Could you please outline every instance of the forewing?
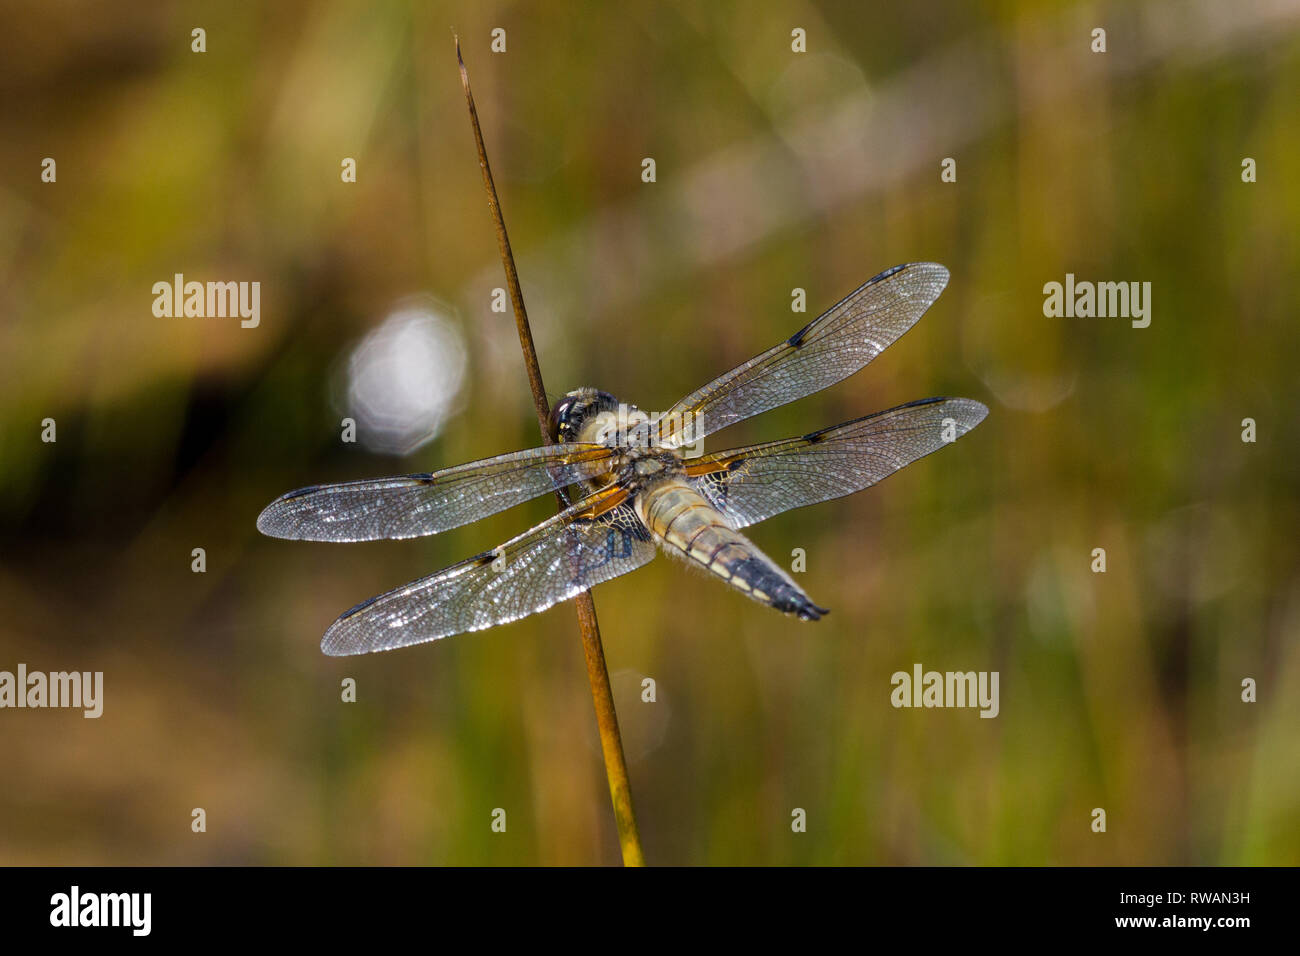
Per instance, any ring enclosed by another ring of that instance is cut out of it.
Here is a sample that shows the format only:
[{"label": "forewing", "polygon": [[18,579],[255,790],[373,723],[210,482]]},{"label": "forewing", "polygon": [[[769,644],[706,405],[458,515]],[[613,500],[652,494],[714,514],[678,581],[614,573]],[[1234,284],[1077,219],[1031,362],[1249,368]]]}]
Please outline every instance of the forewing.
[{"label": "forewing", "polygon": [[970,431],[984,419],[988,410],[982,403],[962,398],[931,398],[911,403],[803,436],[705,456],[687,466],[702,493],[740,529],[787,510],[852,494],[871,485]]},{"label": "forewing", "polygon": [[370,600],[343,614],[326,632],[321,649],[330,656],[352,655],[397,648],[513,621],[569,599],[599,583],[634,570],[652,559],[657,551],[651,537],[620,489],[597,493],[503,545],[399,589]]},{"label": "forewing", "polygon": [[608,472],[615,453],[611,449],[595,444],[573,443],[526,450],[429,473],[308,487],[282,495],[262,512],[257,523],[260,532],[275,537],[302,540],[341,542],[409,538],[442,532],[477,520],[581,480],[593,478]]},{"label": "forewing", "polygon": [[937,298],[946,286],[949,274],[943,266],[931,263],[916,263],[897,266],[876,276],[786,341],[751,359],[678,402],[665,416],[660,426],[664,445],[683,448],[728,425],[827,388],[860,370],[908,330]]}]

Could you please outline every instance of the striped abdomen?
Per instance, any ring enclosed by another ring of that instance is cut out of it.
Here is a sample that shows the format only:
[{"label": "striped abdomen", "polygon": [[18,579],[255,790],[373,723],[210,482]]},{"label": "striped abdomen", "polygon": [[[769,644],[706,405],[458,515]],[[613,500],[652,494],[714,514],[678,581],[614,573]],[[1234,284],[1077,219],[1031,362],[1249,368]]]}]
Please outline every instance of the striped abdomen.
[{"label": "striped abdomen", "polygon": [[788,575],[750,541],[730,526],[724,517],[687,481],[670,477],[643,490],[637,495],[635,505],[638,516],[664,546],[702,565],[755,600],[807,620],[817,620],[827,611],[813,603]]}]

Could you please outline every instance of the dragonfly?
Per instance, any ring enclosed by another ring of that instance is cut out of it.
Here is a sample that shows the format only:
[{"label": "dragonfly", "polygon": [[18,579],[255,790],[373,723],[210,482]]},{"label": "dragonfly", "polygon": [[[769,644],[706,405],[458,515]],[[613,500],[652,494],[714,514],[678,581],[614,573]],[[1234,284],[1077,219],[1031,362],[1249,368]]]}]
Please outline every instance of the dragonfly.
[{"label": "dragonfly", "polygon": [[948,270],[935,263],[909,263],[880,273],[788,338],[688,395],[662,415],[651,416],[594,387],[571,390],[550,411],[549,444],[428,473],[314,486],[286,493],[261,512],[256,524],[264,535],[293,540],[351,542],[433,535],[469,523],[556,491],[565,505],[558,513],[497,547],[352,607],[327,628],[320,647],[329,656],[353,655],[399,648],[493,627],[535,614],[648,563],[662,550],[703,568],[745,596],[800,620],[815,621],[827,614],[782,567],[758,548],[741,530],[778,514],[855,493],[965,435],[988,415],[983,403],[965,398],[926,398],[796,437],[704,454],[701,440],[715,431],[828,388],[862,369],[914,325],[947,286]]}]

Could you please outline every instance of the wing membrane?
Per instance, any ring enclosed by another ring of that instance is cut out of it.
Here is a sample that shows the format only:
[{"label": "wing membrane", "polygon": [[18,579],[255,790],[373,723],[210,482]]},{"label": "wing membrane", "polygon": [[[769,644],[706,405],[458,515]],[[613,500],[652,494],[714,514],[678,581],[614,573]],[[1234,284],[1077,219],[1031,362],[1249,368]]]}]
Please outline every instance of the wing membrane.
[{"label": "wing membrane", "polygon": [[987,414],[987,408],[979,402],[961,398],[931,398],[911,403],[803,436],[742,448],[703,457],[687,467],[705,496],[740,529],[788,510],[854,493],[875,483],[916,460],[935,451],[976,427]]},{"label": "wing membrane", "polygon": [[353,655],[407,646],[513,621],[569,599],[592,586],[638,568],[652,559],[657,551],[649,533],[619,488],[594,494],[503,545],[362,604],[342,615],[325,633],[321,649],[330,656]]},{"label": "wing membrane", "polygon": [[260,532],[275,537],[302,540],[341,542],[410,538],[442,532],[477,520],[581,480],[594,478],[608,471],[614,452],[597,444],[571,443],[526,450],[429,473],[308,487],[282,495],[262,512],[257,523]]},{"label": "wing membrane", "polygon": [[706,435],[744,419],[829,387],[858,371],[907,331],[939,296],[948,282],[948,272],[944,267],[930,262],[899,265],[876,276],[787,340],[744,363],[678,402],[664,417],[664,443],[677,448],[690,445]]}]

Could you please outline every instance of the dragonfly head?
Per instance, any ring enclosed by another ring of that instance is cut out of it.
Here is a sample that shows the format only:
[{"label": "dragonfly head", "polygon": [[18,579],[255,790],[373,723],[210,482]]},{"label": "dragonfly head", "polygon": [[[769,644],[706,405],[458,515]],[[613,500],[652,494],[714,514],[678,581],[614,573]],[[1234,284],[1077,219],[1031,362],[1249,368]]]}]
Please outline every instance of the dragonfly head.
[{"label": "dragonfly head", "polygon": [[556,442],[595,441],[594,430],[590,426],[595,424],[594,419],[602,413],[617,413],[620,407],[619,399],[608,393],[592,388],[581,388],[569,392],[552,408],[549,420],[549,431],[551,439]]}]

